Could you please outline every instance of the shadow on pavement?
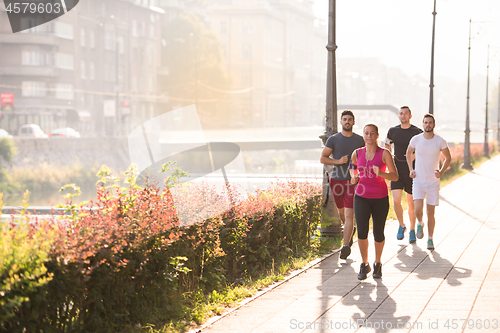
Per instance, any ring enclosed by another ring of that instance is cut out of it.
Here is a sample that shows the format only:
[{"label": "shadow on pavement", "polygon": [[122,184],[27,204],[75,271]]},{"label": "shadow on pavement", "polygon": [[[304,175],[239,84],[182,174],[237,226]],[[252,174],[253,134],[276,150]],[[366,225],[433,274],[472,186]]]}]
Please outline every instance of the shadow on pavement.
[{"label": "shadow on pavement", "polygon": [[[375,280],[376,284],[370,283],[362,283],[342,300],[343,305],[355,305],[360,311],[353,314],[352,319],[358,327],[362,326],[365,329],[373,329],[377,332],[387,332],[399,326],[403,327],[410,320],[410,316],[406,316],[394,317],[397,307],[397,305],[393,298],[391,298],[388,292],[388,288],[384,285],[383,278],[380,280]],[[383,304],[383,312],[379,314],[384,318],[370,318],[375,311]]]},{"label": "shadow on pavement", "polygon": [[[471,276],[472,270],[467,268],[457,267],[448,260],[444,258],[435,250],[434,250],[427,255],[427,252],[416,245],[409,245],[407,249],[399,252],[397,256],[400,262],[395,265],[396,268],[404,272],[412,272],[418,278],[424,280],[435,278],[441,279],[446,278],[447,284],[454,286],[462,285],[461,279],[469,278]],[[421,265],[432,265],[436,267],[436,269],[417,269],[424,266]],[[417,266],[415,263],[414,257],[422,258],[422,260]],[[407,254],[411,248],[412,252],[412,255]],[[424,261],[428,258],[427,262]]]}]

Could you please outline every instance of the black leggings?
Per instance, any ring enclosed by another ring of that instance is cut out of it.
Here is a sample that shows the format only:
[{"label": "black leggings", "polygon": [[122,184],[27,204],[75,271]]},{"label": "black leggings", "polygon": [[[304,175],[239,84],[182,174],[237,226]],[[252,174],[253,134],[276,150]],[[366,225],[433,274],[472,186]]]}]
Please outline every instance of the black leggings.
[{"label": "black leggings", "polygon": [[373,231],[375,242],[383,242],[385,239],[384,232],[386,220],[389,209],[389,200],[388,196],[380,199],[372,199],[361,197],[356,194],[354,200],[354,211],[358,232],[358,238],[362,240],[367,239],[369,230],[369,221],[371,216],[373,219]]}]

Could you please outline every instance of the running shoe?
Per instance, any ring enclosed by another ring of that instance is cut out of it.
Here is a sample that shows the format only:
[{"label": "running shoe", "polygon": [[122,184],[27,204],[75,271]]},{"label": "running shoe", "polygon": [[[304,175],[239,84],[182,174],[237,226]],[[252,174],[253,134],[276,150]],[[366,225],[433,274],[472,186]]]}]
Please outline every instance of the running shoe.
[{"label": "running shoe", "polygon": [[410,230],[409,235],[409,243],[411,244],[416,243],[415,230]]},{"label": "running shoe", "polygon": [[427,243],[427,249],[430,250],[434,250],[434,246],[433,241],[432,239],[429,239]]},{"label": "running shoe", "polygon": [[367,278],[367,274],[371,271],[369,264],[367,264],[361,263],[360,267],[360,271],[358,275],[358,279],[360,280],[364,280]]},{"label": "running shoe", "polygon": [[422,224],[417,223],[417,231],[416,235],[418,239],[422,239],[424,236],[423,229],[424,225]]},{"label": "running shoe", "polygon": [[341,248],[340,255],[340,259],[346,260],[349,255],[350,255],[351,251],[351,250],[350,246],[346,245],[345,245]]},{"label": "running shoe", "polygon": [[380,263],[374,263],[373,276],[373,278],[377,278],[377,279],[382,277],[382,264]]},{"label": "running shoe", "polygon": [[404,239],[404,234],[406,230],[406,227],[399,226],[397,235],[397,239],[400,240]]},{"label": "running shoe", "polygon": [[356,227],[354,225],[353,230],[353,231],[349,244],[349,246],[352,246],[353,244],[353,238],[356,231]]}]

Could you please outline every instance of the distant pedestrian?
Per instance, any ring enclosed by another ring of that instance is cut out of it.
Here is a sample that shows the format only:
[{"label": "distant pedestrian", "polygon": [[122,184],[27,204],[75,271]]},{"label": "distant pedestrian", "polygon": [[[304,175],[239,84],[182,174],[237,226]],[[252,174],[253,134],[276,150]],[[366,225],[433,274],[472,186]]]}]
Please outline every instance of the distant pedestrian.
[{"label": "distant pedestrian", "polygon": [[409,106],[402,106],[397,114],[401,124],[393,127],[388,130],[385,146],[392,153],[392,143],[394,146],[394,158],[396,167],[400,178],[396,181],[391,181],[391,186],[394,210],[399,223],[397,235],[397,240],[403,240],[405,232],[407,228],[404,222],[402,200],[402,195],[403,189],[406,193],[406,199],[408,206],[408,212],[410,224],[409,243],[416,243],[415,224],[416,217],[415,217],[413,197],[412,193],[413,180],[410,176],[410,172],[406,160],[406,154],[409,142],[413,136],[420,134],[423,131],[409,122],[412,116]]},{"label": "distant pedestrian", "polygon": [[349,166],[351,153],[356,149],[364,146],[364,142],[363,137],[353,132],[353,127],[355,123],[355,117],[351,110],[344,110],[341,114],[340,123],[342,127],[342,131],[328,138],[324,148],[321,153],[320,162],[326,165],[333,165],[333,169],[329,180],[331,189],[343,226],[343,245],[340,256],[341,259],[347,259],[351,252],[352,239],[355,229],[353,221],[354,217],[353,210],[353,202],[356,185],[350,184],[350,177]]},{"label": "distant pedestrian", "polygon": [[[363,135],[366,147],[360,148],[353,152],[351,170],[352,176],[351,181],[352,185],[357,183],[356,194],[354,200],[354,210],[358,232],[358,243],[362,259],[358,276],[359,281],[366,279],[367,275],[371,270],[368,260],[368,242],[369,222],[371,217],[373,222],[373,232],[375,244],[375,257],[373,278],[382,278],[382,270],[381,257],[385,242],[384,229],[389,208],[388,187],[385,180],[397,181],[398,177],[398,172],[395,166],[391,153],[386,149],[379,147],[377,141],[379,136],[378,127],[374,124],[368,124],[364,126]],[[385,172],[387,168],[390,172]]]},{"label": "distant pedestrian", "polygon": [[[445,139],[434,133],[435,123],[434,115],[426,114],[423,119],[423,126],[424,132],[413,137],[410,141],[406,155],[407,162],[410,172],[410,177],[413,178],[413,197],[415,205],[415,212],[417,220],[417,238],[422,239],[424,235],[423,230],[423,207],[424,199],[426,199],[426,208],[428,223],[428,236],[427,249],[434,250],[433,236],[435,225],[435,208],[439,203],[440,179],[447,169],[451,162],[451,154]],[[445,159],[441,168],[439,168],[439,164],[441,153]],[[415,151],[415,167],[413,169],[412,156]]]}]

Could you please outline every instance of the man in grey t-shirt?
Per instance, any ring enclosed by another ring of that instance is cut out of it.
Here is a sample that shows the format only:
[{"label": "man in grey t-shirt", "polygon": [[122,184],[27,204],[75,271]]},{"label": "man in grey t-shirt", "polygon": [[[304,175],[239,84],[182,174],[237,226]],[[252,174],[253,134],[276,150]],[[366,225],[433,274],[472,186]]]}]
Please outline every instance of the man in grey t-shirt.
[{"label": "man in grey t-shirt", "polygon": [[353,127],[355,123],[354,114],[349,110],[344,110],[341,115],[340,123],[342,127],[342,131],[330,137],[327,141],[320,158],[320,162],[326,165],[333,165],[333,169],[330,180],[330,185],[342,222],[344,225],[343,236],[344,244],[341,250],[340,258],[345,259],[349,256],[350,252],[351,241],[354,231],[353,221],[354,217],[353,208],[353,202],[355,191],[355,185],[350,183],[349,163],[353,151],[364,146],[365,144],[362,136],[353,133]]}]

